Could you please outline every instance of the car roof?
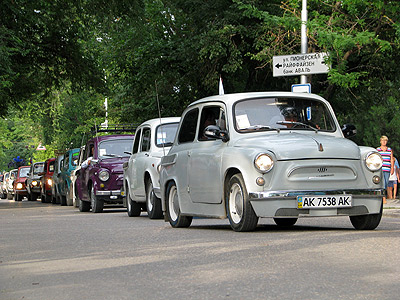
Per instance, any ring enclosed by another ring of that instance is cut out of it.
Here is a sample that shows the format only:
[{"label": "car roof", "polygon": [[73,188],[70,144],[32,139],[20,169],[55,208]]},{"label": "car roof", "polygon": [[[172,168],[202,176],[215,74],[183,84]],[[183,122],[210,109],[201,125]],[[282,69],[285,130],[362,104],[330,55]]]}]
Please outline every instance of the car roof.
[{"label": "car roof", "polygon": [[148,120],[147,120],[138,126],[140,127],[145,126],[152,126],[150,127],[156,126],[160,124],[177,123],[179,123],[180,119],[180,117],[165,117],[163,118],[156,118]]},{"label": "car roof", "polygon": [[219,95],[210,96],[196,101],[191,103],[188,107],[191,107],[198,104],[210,102],[223,102],[231,105],[237,101],[240,100],[256,98],[273,97],[285,97],[308,98],[312,98],[324,102],[328,102],[323,98],[315,94],[307,93],[298,93],[279,91],[275,91],[273,92],[256,92],[238,93]]},{"label": "car roof", "polygon": [[98,136],[91,139],[90,139],[88,143],[90,143],[96,141],[100,142],[101,141],[105,140],[120,139],[124,139],[129,138],[133,139],[134,137],[134,135],[132,134],[121,134],[117,135],[110,135]]}]

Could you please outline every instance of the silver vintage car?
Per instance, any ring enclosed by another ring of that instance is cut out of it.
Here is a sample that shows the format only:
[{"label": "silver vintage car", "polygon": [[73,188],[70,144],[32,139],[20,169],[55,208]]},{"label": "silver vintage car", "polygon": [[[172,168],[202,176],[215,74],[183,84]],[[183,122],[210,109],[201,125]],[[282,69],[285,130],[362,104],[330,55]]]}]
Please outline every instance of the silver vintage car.
[{"label": "silver vintage car", "polygon": [[161,205],[159,183],[159,168],[161,157],[167,154],[174,140],[180,119],[179,117],[169,117],[171,118],[152,119],[143,123],[137,128],[133,145],[133,149],[129,161],[123,164],[124,174],[124,189],[126,196],[124,199],[124,204],[127,208],[128,216],[132,217],[140,215],[142,208],[147,210],[149,219],[158,219],[163,217]]},{"label": "silver vintage car", "polygon": [[183,113],[175,140],[168,154],[163,157],[161,164],[160,184],[163,210],[172,227],[189,227],[193,216],[220,218],[228,218],[232,229],[236,231],[250,231],[256,229],[259,217],[272,217],[278,226],[293,226],[299,217],[349,216],[355,229],[373,229],[378,226],[382,215],[382,197],[384,192],[381,173],[382,159],[374,148],[359,146],[345,137],[355,132],[354,126],[348,126],[341,130],[332,108],[326,100],[314,94],[282,92],[258,92],[213,96],[193,102]]}]

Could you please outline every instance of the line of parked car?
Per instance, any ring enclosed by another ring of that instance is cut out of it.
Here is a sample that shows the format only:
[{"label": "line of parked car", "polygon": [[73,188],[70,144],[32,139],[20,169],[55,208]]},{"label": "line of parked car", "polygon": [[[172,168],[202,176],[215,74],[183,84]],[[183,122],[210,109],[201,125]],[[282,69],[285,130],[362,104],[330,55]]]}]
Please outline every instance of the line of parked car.
[{"label": "line of parked car", "polygon": [[[129,217],[139,216],[144,209],[151,219],[165,218],[173,227],[189,227],[193,217],[227,218],[234,231],[250,231],[256,228],[259,218],[264,217],[273,218],[278,226],[293,226],[299,217],[349,216],[355,229],[374,229],[379,225],[382,214],[382,198],[384,191],[382,180],[382,157],[374,148],[358,146],[347,138],[355,134],[355,126],[345,125],[341,128],[329,103],[323,98],[313,94],[282,92],[260,92],[212,96],[196,101],[188,106],[181,117],[148,120],[136,128],[131,128],[124,125],[101,128],[80,148],[72,149],[57,157],[3,174],[3,196],[20,201],[24,195],[31,201],[40,197],[42,202],[50,202],[77,206],[81,212],[91,211],[95,213],[102,212],[106,204],[124,204]],[[14,181],[14,189],[8,189],[7,181]]]}]

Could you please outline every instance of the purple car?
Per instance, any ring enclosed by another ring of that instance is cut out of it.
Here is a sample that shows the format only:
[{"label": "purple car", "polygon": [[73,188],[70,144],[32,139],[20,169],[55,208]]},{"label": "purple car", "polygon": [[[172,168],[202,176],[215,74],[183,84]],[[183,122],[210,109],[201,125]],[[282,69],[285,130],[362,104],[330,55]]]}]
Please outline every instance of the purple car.
[{"label": "purple car", "polygon": [[118,134],[113,135],[97,136],[87,142],[83,150],[83,161],[80,168],[76,173],[76,196],[79,200],[79,211],[86,212],[92,208],[92,212],[99,213],[103,211],[104,204],[123,204],[123,170],[122,166],[129,158],[129,154],[132,150],[134,135],[130,134]]}]

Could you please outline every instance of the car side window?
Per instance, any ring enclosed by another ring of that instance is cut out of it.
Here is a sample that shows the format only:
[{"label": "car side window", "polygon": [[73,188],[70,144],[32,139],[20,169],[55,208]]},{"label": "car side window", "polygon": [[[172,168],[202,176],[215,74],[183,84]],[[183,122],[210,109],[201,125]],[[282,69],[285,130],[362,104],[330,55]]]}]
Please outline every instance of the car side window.
[{"label": "car side window", "polygon": [[150,150],[151,132],[150,128],[144,128],[143,130],[141,146],[141,151],[144,152],[148,152]]},{"label": "car side window", "polygon": [[197,123],[199,112],[200,111],[196,108],[186,113],[182,122],[179,133],[178,138],[178,142],[180,143],[193,142],[195,138],[196,132]]},{"label": "car side window", "polygon": [[139,143],[141,135],[142,130],[141,129],[137,132],[136,132],[134,141],[133,146],[132,154],[134,154],[138,152],[139,147]]},{"label": "car side window", "polygon": [[199,128],[198,136],[198,140],[202,141],[206,140],[210,139],[206,137],[204,135],[204,130],[207,126],[211,125],[215,125],[219,126],[222,130],[226,130],[225,114],[223,108],[219,106],[207,106],[202,109]]},{"label": "car side window", "polygon": [[65,156],[64,161],[64,168],[68,168],[69,164],[69,153]]}]

